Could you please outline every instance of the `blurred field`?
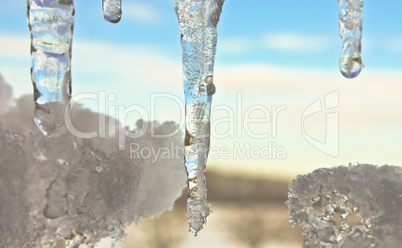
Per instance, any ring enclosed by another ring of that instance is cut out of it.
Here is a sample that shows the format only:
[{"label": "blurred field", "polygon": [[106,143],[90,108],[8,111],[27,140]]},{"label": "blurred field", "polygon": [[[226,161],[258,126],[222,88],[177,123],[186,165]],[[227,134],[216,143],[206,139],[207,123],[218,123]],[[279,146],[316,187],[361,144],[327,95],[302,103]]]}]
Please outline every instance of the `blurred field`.
[{"label": "blurred field", "polygon": [[289,215],[284,204],[287,199],[288,185],[291,182],[230,176],[214,173],[208,173],[207,178],[209,201],[212,205],[213,213],[208,217],[208,222],[196,238],[188,232],[188,225],[186,219],[186,192],[183,192],[183,196],[177,201],[173,210],[152,219],[143,220],[137,225],[132,225],[127,231],[127,238],[122,242],[118,242],[116,248],[163,248],[198,247],[219,248],[224,247],[243,248],[292,248],[301,247],[302,242],[301,229],[292,228],[288,222]]}]

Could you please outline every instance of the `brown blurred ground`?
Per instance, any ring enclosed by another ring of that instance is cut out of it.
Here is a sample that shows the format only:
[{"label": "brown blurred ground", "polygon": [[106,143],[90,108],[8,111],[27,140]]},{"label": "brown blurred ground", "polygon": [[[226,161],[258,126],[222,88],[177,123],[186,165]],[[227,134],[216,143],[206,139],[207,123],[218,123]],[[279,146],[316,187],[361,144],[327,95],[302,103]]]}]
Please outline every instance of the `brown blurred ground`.
[{"label": "brown blurred ground", "polygon": [[288,222],[289,215],[285,206],[290,181],[283,181],[271,179],[262,179],[223,175],[211,171],[207,176],[208,198],[212,206],[213,213],[208,217],[208,222],[196,238],[188,232],[188,225],[186,219],[186,191],[177,201],[173,210],[153,219],[142,220],[139,224],[129,227],[126,241],[118,243],[117,248],[176,248],[185,247],[189,248],[202,247],[212,248],[217,247],[284,248],[292,248],[301,247],[302,242],[301,229],[292,228]]}]

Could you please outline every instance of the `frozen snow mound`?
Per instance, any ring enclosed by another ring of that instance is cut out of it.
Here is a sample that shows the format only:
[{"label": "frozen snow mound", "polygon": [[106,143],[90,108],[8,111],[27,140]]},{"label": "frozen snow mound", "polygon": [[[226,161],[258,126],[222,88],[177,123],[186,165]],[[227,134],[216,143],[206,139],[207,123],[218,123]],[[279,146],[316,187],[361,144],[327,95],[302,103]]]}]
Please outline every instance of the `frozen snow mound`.
[{"label": "frozen snow mound", "polygon": [[[105,138],[83,139],[72,136],[65,138],[74,140],[74,146],[65,146],[61,139],[46,139],[36,126],[33,120],[32,98],[23,97],[0,114],[0,143],[0,248],[19,247],[51,247],[57,241],[65,242],[67,247],[77,247],[81,244],[94,245],[102,238],[112,236],[116,240],[122,237],[126,226],[143,218],[161,213],[172,208],[174,202],[181,194],[186,185],[186,173],[183,163],[183,153],[176,153],[171,156],[148,157],[134,156],[129,150],[130,144],[135,143],[137,147],[144,147],[158,151],[164,151],[173,147],[182,147],[182,134],[163,138],[153,138],[149,129],[136,139],[126,138],[126,150],[119,150],[118,138]],[[83,132],[97,127],[98,114],[79,107],[72,111],[72,118],[76,128]],[[34,156],[38,151],[38,146],[44,143],[55,152],[62,153],[64,159],[40,159]],[[177,124],[170,122],[161,124],[153,122],[155,134],[168,134],[177,129]],[[0,95],[0,103],[4,104],[10,102],[9,96]],[[7,87],[0,79],[0,89]],[[136,125],[141,125],[143,121],[138,121]]]},{"label": "frozen snow mound", "polygon": [[[382,248],[399,248],[402,241],[402,172],[401,167],[384,165],[380,167],[366,164],[357,164],[359,165],[346,167],[342,166],[330,169],[319,169],[307,175],[299,176],[290,185],[289,199],[286,204],[291,216],[290,221],[293,226],[302,226],[306,237],[303,247],[314,248],[324,247],[337,248],[375,247]],[[352,217],[354,215],[361,220],[352,227],[348,216]],[[340,217],[337,223],[336,216]]]}]

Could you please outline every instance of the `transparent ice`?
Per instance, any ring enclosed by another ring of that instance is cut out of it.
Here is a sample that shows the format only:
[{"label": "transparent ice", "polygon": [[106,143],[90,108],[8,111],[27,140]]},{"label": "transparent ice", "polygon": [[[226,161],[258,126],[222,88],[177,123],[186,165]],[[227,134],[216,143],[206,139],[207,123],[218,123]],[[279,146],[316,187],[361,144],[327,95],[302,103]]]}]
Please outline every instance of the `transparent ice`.
[{"label": "transparent ice", "polygon": [[69,111],[69,102],[71,98],[71,55],[74,19],[74,11],[73,0],[27,0],[28,9],[27,13],[28,23],[31,39],[31,51],[32,61],[31,76],[34,90],[35,113],[34,118],[37,125],[44,135],[51,137],[65,134],[64,116],[65,110]]},{"label": "transparent ice", "polygon": [[353,78],[358,76],[364,66],[362,62],[361,55],[362,26],[363,16],[363,0],[338,0],[339,4],[339,18],[340,34],[343,40],[343,44],[340,61],[340,70],[343,75],[347,78]]},{"label": "transparent ice", "polygon": [[[323,247],[336,248],[374,247],[379,248],[399,248],[402,241],[402,167],[390,166],[386,165],[381,167],[360,164],[355,166],[344,167],[342,166],[330,169],[319,169],[307,175],[299,176],[290,185],[289,199],[286,203],[291,216],[290,222],[294,226],[302,226],[306,237],[303,247],[308,248],[319,248]],[[361,220],[352,227],[349,220],[354,214]],[[341,219],[336,223],[337,214]]]},{"label": "transparent ice", "polygon": [[104,18],[107,21],[113,23],[117,23],[121,20],[122,12],[122,0],[102,0],[102,6]]},{"label": "transparent ice", "polygon": [[[64,149],[77,151],[77,146],[70,136],[65,124],[65,114],[70,115],[71,83],[71,64],[72,44],[74,21],[74,5],[72,0],[27,0],[27,15],[28,23],[31,39],[31,56],[32,60],[31,77],[34,90],[34,105],[35,103],[34,118],[35,122],[44,135],[36,140],[34,154],[37,160],[42,161],[50,159],[57,161],[61,164],[68,164],[73,162],[71,156],[69,160],[63,151]],[[53,146],[54,140],[57,140],[60,146]]]},{"label": "transparent ice", "polygon": [[[0,248],[38,247],[51,248],[56,243],[66,243],[66,247],[78,247],[81,243],[91,247],[104,237],[112,237],[114,241],[124,238],[124,229],[130,224],[146,217],[161,213],[166,210],[171,209],[174,202],[181,194],[186,184],[186,175],[182,165],[184,156],[181,152],[176,156],[160,157],[153,163],[154,158],[142,158],[130,156],[130,150],[120,151],[118,138],[113,138],[107,131],[105,138],[84,139],[73,137],[77,147],[77,151],[67,148],[56,139],[49,139],[49,146],[63,154],[70,163],[62,163],[53,159],[38,161],[31,155],[36,149],[36,142],[44,136],[38,129],[33,121],[32,96],[25,96],[15,101],[8,95],[0,94],[0,103],[4,104],[0,116]],[[137,139],[126,138],[126,147],[130,147],[130,143],[135,143],[142,147],[151,147],[157,150],[175,146],[182,147],[182,133],[170,138],[152,138],[150,129]],[[71,111],[73,124],[79,132],[91,132],[99,128],[99,115],[77,104]],[[173,133],[179,126],[171,122],[161,123],[152,123],[155,127],[155,133],[159,135]],[[0,90],[11,88],[2,82],[0,76]],[[144,123],[138,120],[137,127],[129,132],[134,132]],[[113,132],[118,133],[122,128],[120,123]],[[118,121],[106,116],[106,124],[110,121]],[[101,125],[106,131],[110,128]]]},{"label": "transparent ice", "polygon": [[189,189],[187,207],[187,214],[191,232],[196,236],[197,232],[201,230],[210,212],[210,206],[207,202],[206,189],[205,169],[210,145],[210,116],[212,96],[215,92],[215,86],[213,82],[213,73],[217,42],[217,26],[223,6],[224,0],[175,0],[175,10],[178,18],[181,35],[181,39],[183,63],[184,85],[186,112],[185,155],[185,160],[188,177],[188,185]]}]

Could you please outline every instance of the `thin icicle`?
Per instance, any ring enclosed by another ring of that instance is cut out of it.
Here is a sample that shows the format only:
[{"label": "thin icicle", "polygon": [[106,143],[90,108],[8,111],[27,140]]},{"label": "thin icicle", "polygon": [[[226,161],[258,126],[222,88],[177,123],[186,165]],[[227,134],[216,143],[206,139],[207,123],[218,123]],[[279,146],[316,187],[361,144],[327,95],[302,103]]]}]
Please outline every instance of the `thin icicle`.
[{"label": "thin icicle", "polygon": [[102,0],[102,4],[104,19],[109,22],[113,23],[117,23],[121,20],[122,12],[122,0]]},{"label": "thin icicle", "polygon": [[57,136],[65,133],[65,127],[64,116],[65,110],[69,111],[69,102],[71,98],[71,53],[74,19],[74,11],[73,0],[27,0],[28,10],[28,23],[31,39],[31,52],[32,60],[31,77],[34,89],[35,114],[34,118],[37,125],[44,135],[49,136]]},{"label": "thin icicle", "polygon": [[361,55],[362,26],[363,14],[363,0],[338,0],[340,12],[339,16],[340,34],[342,38],[343,42],[343,46],[340,61],[340,70],[343,75],[347,78],[353,78],[358,76],[364,66],[362,62]]},{"label": "thin icicle", "polygon": [[224,0],[175,0],[175,10],[178,18],[181,34],[181,38],[183,62],[184,86],[186,106],[185,160],[188,177],[188,184],[189,190],[187,212],[188,219],[190,226],[190,231],[196,236],[197,232],[201,230],[210,212],[210,206],[207,202],[205,172],[206,165],[210,143],[210,116],[212,96],[215,92],[215,87],[213,83],[213,72],[217,41],[217,26],[223,6]]}]

